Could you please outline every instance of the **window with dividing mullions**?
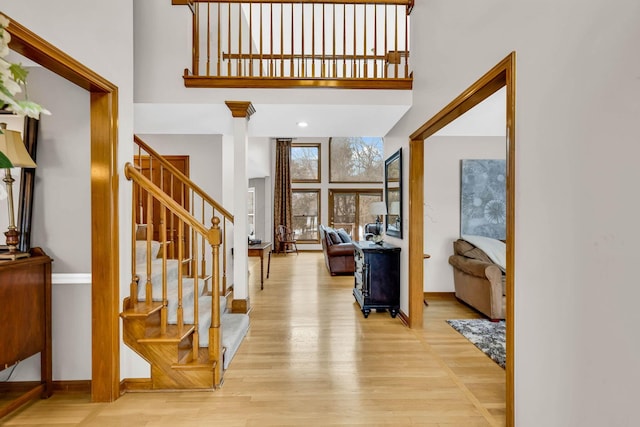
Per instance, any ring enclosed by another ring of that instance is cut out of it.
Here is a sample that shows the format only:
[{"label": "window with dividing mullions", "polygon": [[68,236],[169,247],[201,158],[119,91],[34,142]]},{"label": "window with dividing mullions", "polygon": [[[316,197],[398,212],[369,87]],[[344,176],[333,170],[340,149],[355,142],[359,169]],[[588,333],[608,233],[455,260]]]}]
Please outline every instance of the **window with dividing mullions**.
[{"label": "window with dividing mullions", "polygon": [[318,229],[320,208],[320,189],[294,189],[292,192],[292,204],[293,224],[292,228],[297,242],[314,243],[319,243]]},{"label": "window with dividing mullions", "polygon": [[320,143],[291,143],[290,167],[291,181],[295,183],[318,183],[321,181],[320,172],[321,168],[320,153]]}]

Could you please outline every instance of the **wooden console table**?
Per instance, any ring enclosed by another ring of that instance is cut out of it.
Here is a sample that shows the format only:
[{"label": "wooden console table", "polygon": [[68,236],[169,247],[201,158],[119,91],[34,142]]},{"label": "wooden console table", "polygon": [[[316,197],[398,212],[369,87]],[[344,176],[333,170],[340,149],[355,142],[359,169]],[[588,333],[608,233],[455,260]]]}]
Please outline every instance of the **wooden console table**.
[{"label": "wooden console table", "polygon": [[256,244],[252,244],[248,246],[248,257],[260,257],[261,269],[260,271],[261,275],[261,290],[263,289],[264,277],[264,268],[263,264],[264,258],[264,254],[267,253],[268,255],[268,261],[267,278],[269,277],[270,265],[271,246],[271,242],[264,242]]},{"label": "wooden console table", "polygon": [[52,362],[51,329],[51,259],[39,248],[32,248],[30,257],[12,261],[0,261],[0,299],[2,306],[0,313],[0,369],[10,368],[17,363],[37,353],[41,353],[41,378],[39,382],[0,382],[0,392],[20,392],[20,396],[0,407],[0,419],[35,397],[48,398],[52,393]]}]

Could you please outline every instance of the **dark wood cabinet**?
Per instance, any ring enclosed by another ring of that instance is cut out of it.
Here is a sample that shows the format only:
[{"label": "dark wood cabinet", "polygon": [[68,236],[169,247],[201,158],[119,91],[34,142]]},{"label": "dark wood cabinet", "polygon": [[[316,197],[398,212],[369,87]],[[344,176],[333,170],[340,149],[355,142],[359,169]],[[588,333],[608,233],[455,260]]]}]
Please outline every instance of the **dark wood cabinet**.
[{"label": "dark wood cabinet", "polygon": [[0,261],[0,301],[2,305],[0,312],[0,369],[10,368],[19,362],[35,354],[40,353],[41,367],[41,378],[39,382],[0,382],[0,392],[18,396],[0,407],[0,418],[14,410],[31,399],[37,397],[50,397],[52,390],[51,306],[51,259],[39,247],[30,250],[31,257],[12,261]]},{"label": "dark wood cabinet", "polygon": [[353,294],[360,307],[365,318],[367,318],[372,309],[381,310],[389,310],[391,317],[395,318],[399,310],[400,304],[400,248],[386,243],[378,244],[368,241],[354,242],[355,251],[354,256],[355,260],[354,285]]}]

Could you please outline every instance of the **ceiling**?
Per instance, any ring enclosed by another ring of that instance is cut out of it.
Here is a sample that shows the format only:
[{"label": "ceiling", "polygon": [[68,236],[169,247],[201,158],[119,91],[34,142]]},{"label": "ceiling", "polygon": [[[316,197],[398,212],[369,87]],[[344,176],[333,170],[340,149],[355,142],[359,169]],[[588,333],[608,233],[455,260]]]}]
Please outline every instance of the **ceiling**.
[{"label": "ceiling", "polygon": [[[255,113],[251,116],[248,127],[249,137],[321,137],[352,136],[384,136],[410,108],[411,100],[405,94],[401,103],[388,103],[388,96],[380,99],[378,103],[301,103],[297,102],[276,104],[253,102]],[[214,104],[136,103],[134,107],[135,116],[134,133],[189,134],[233,134],[233,121],[228,108],[223,102]],[[297,126],[301,122],[307,122],[307,127]],[[342,97],[348,101],[354,97]]]}]

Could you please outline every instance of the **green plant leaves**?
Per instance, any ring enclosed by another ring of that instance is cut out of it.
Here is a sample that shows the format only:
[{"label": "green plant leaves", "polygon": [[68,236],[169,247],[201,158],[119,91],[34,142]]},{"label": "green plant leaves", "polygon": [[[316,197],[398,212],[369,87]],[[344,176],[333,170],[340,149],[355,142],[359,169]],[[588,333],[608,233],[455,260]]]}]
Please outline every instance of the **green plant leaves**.
[{"label": "green plant leaves", "polygon": [[0,153],[0,169],[4,169],[13,167],[13,166],[10,160],[1,152]]}]

